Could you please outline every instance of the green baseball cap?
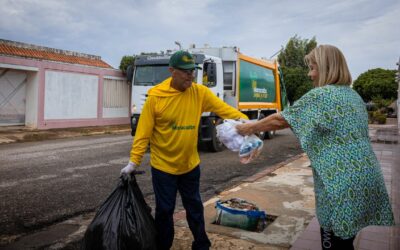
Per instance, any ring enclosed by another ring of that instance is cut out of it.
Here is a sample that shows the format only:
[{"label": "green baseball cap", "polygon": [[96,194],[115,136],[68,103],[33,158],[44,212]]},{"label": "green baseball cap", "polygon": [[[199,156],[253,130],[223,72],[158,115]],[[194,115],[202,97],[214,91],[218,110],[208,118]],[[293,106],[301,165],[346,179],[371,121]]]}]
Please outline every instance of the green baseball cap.
[{"label": "green baseball cap", "polygon": [[170,67],[179,69],[188,70],[200,69],[202,68],[196,65],[192,54],[186,51],[181,50],[176,52],[170,57],[169,64]]}]

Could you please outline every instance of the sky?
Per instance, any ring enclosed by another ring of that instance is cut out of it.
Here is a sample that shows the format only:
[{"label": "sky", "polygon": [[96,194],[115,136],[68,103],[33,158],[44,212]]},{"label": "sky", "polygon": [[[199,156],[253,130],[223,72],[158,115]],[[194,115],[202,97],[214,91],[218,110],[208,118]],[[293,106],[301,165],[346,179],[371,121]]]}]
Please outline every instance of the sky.
[{"label": "sky", "polygon": [[211,47],[234,46],[239,47],[242,53],[258,58],[269,58],[286,45],[290,38],[296,35],[302,39],[311,39],[315,37],[318,44],[330,44],[336,46],[344,53],[354,80],[362,73],[373,68],[395,69],[400,56],[400,0],[304,0],[300,1],[290,0],[116,0],[0,0],[0,38],[54,48],[101,56],[103,60],[115,68],[119,67],[121,58],[125,55],[135,55],[144,52],[156,52],[179,48],[173,43],[178,40],[185,50],[191,43],[202,48],[206,43]]}]

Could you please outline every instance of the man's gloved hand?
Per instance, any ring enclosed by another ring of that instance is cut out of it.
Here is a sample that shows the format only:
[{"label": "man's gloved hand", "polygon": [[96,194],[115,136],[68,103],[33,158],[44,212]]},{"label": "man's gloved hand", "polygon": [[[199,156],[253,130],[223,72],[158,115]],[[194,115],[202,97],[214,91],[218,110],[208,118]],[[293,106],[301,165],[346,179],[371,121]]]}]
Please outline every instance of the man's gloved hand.
[{"label": "man's gloved hand", "polygon": [[125,167],[121,169],[121,175],[125,174],[129,176],[131,173],[135,171],[138,167],[135,163],[131,162],[129,162]]}]

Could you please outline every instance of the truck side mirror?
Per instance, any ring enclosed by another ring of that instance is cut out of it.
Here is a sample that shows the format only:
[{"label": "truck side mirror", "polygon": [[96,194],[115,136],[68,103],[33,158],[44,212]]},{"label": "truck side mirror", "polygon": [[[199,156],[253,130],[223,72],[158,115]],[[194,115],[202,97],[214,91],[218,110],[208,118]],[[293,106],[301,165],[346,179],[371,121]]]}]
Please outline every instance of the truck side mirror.
[{"label": "truck side mirror", "polygon": [[126,73],[127,80],[128,82],[132,82],[133,78],[133,69],[134,69],[133,65],[129,65],[127,68]]},{"label": "truck side mirror", "polygon": [[216,86],[216,64],[214,63],[209,63],[207,66],[206,71],[208,82],[207,86],[209,87],[213,87]]}]

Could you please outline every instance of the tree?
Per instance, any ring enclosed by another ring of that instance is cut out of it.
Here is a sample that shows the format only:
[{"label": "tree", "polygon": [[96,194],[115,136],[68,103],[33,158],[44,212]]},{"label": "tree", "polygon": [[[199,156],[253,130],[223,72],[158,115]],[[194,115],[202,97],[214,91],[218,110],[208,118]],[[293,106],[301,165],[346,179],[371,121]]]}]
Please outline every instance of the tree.
[{"label": "tree", "polygon": [[395,100],[397,97],[397,84],[395,78],[396,70],[387,70],[379,68],[375,68],[363,73],[354,81],[353,85],[353,89],[357,91],[366,103],[374,99]]},{"label": "tree", "polygon": [[130,65],[133,65],[135,58],[135,56],[123,56],[120,63],[119,69],[125,74],[126,74],[127,67]]},{"label": "tree", "polygon": [[281,67],[289,101],[292,103],[298,99],[312,88],[312,83],[308,76],[307,77],[308,67],[304,60],[305,55],[306,55],[313,49],[318,45],[314,36],[311,40],[306,39],[302,39],[296,35],[294,37],[290,38],[285,48],[282,48],[281,52],[278,57],[278,61]]},{"label": "tree", "polygon": [[282,70],[283,74],[283,78],[284,80],[288,98],[291,103],[298,99],[307,92],[313,87],[311,81],[307,75],[308,69],[304,69],[300,67],[292,67],[294,68],[287,67],[283,67]]},{"label": "tree", "polygon": [[281,52],[278,57],[279,64],[283,67],[291,67],[291,68],[295,67],[308,68],[304,61],[304,57],[313,49],[318,45],[314,36],[311,40],[306,39],[302,39],[296,35],[294,37],[290,38],[285,48]]}]

